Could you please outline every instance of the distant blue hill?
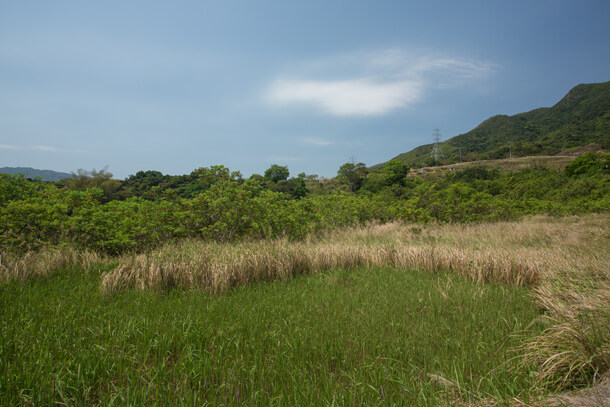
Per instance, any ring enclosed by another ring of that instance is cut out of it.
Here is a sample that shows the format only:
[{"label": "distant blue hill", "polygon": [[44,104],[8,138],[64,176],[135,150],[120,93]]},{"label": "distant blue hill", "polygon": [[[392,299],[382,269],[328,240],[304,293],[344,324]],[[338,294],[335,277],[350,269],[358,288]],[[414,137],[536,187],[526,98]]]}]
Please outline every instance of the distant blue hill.
[{"label": "distant blue hill", "polygon": [[28,178],[32,178],[41,177],[45,181],[59,181],[66,178],[70,178],[73,174],[48,170],[44,170],[36,169],[28,167],[4,167],[0,169],[0,173],[11,174],[9,175],[22,174]]}]

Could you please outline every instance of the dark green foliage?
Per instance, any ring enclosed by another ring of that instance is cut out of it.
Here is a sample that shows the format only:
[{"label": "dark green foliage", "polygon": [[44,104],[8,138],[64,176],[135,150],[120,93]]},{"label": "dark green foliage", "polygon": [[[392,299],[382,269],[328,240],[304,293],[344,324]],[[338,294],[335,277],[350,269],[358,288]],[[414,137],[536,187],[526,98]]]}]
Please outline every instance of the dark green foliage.
[{"label": "dark green foliage", "polygon": [[[90,188],[85,191],[71,190],[44,183],[27,181],[23,177],[2,175],[0,186],[0,239],[2,248],[22,252],[47,246],[68,244],[84,248],[89,248],[113,254],[153,247],[169,240],[186,237],[200,237],[222,241],[248,237],[258,238],[281,236],[301,238],[319,225],[311,202],[299,202],[292,199],[290,195],[268,190],[258,181],[243,181],[238,175],[220,167],[198,170],[198,178],[207,189],[193,198],[169,198],[163,193],[151,199],[134,197],[121,201],[106,202],[104,192],[98,188]],[[303,180],[288,180],[302,186]]]},{"label": "dark green foliage", "polygon": [[483,168],[475,167],[469,167],[461,171],[459,171],[452,175],[453,178],[457,180],[465,180],[469,181],[478,180],[493,180],[499,176],[499,170],[488,170]]},{"label": "dark green foliage", "polygon": [[240,172],[232,172],[227,168],[221,165],[207,168],[199,168],[186,175],[164,175],[157,171],[140,171],[134,175],[129,176],[123,183],[121,189],[127,196],[138,197],[148,200],[155,200],[163,196],[170,199],[188,198],[192,198],[205,191],[218,181],[229,180],[239,182],[243,181]]},{"label": "dark green foliage", "polygon": [[401,195],[400,188],[405,186],[407,182],[406,176],[409,171],[409,167],[405,164],[397,160],[391,160],[383,166],[383,168],[370,171],[362,183],[362,189],[375,194],[380,192],[389,187],[393,187],[393,192],[400,192],[396,195]]},{"label": "dark green foliage", "polygon": [[294,185],[292,189],[291,194],[296,198],[301,198],[306,196],[308,191],[307,190],[305,180],[302,178],[298,178],[294,179]]},{"label": "dark green foliage", "polygon": [[406,176],[409,171],[409,166],[402,162],[397,160],[390,160],[384,167],[382,171],[384,176],[386,185],[405,185]]},{"label": "dark green foliage", "polygon": [[104,177],[73,178],[73,190],[53,184],[27,180],[19,176],[0,175],[0,249],[23,252],[48,246],[69,245],[115,254],[131,251],[140,251],[177,239],[193,237],[222,241],[276,237],[284,236],[293,239],[300,239],[319,229],[346,226],[374,221],[404,220],[410,222],[477,222],[514,219],[524,215],[537,214],[566,215],[610,210],[610,174],[606,168],[608,156],[591,153],[583,155],[562,173],[547,169],[529,169],[511,173],[474,168],[453,173],[444,178],[405,178],[407,166],[396,161],[367,175],[365,165],[348,163],[340,168],[341,177],[358,193],[341,192],[340,185],[330,183],[328,192],[319,186],[315,195],[307,196],[303,177],[272,182],[258,176],[244,181],[240,174],[221,166],[201,168],[182,178],[162,175],[156,172],[140,172],[126,181],[121,191],[135,191],[140,195],[120,200],[108,200],[108,191],[95,187],[79,190],[90,183],[105,186]]},{"label": "dark green foliage", "polygon": [[164,176],[160,171],[139,171],[135,175],[131,175],[123,182],[123,189],[128,192],[130,196],[138,196],[147,199],[155,199],[155,192],[166,189],[171,177],[169,176]]},{"label": "dark green foliage", "polygon": [[281,166],[274,164],[264,172],[264,178],[271,182],[277,183],[281,181],[286,181],[289,176],[289,169],[285,166]]},{"label": "dark green foliage", "polygon": [[238,182],[242,180],[241,172],[237,171],[232,172],[227,168],[221,165],[216,165],[208,168],[202,167],[192,172],[191,177],[195,179],[203,188],[208,188],[217,183],[227,181]]},{"label": "dark green foliage", "polygon": [[351,191],[354,192],[360,189],[368,173],[365,163],[357,163],[357,164],[350,162],[342,165],[338,171],[338,179],[343,182],[349,185]]},{"label": "dark green foliage", "polygon": [[53,188],[38,182],[29,181],[23,176],[17,175],[13,176],[1,173],[0,174],[0,206],[3,206],[14,200],[18,200],[27,196],[40,196],[43,191]]},{"label": "dark green foliage", "polygon": [[305,182],[302,178],[291,178],[287,180],[282,180],[276,183],[274,182],[264,182],[262,185],[271,191],[282,193],[293,198],[299,199],[306,196],[308,192]]},{"label": "dark green foliage", "polygon": [[64,186],[68,189],[76,191],[85,191],[90,188],[97,188],[102,190],[104,195],[103,200],[106,202],[119,199],[124,199],[129,195],[124,191],[122,191],[122,183],[120,180],[112,179],[113,174],[104,169],[97,171],[94,169],[90,171],[79,169],[77,173],[73,173],[71,177],[63,180]]},{"label": "dark green foliage", "polygon": [[565,174],[571,177],[586,175],[591,175],[603,172],[610,173],[610,154],[601,154],[593,152],[587,152],[565,167]]},{"label": "dark green foliage", "polygon": [[[463,161],[473,161],[479,159],[496,159],[520,156],[537,155],[552,155],[573,147],[595,144],[606,150],[610,149],[610,82],[577,85],[564,98],[551,108],[541,108],[512,116],[498,115],[490,118],[472,130],[441,143],[442,150],[447,158],[441,163],[446,164],[460,161],[459,151],[461,147]],[[395,159],[416,167],[435,164],[429,162],[432,144],[417,147],[409,152],[398,155]]]}]

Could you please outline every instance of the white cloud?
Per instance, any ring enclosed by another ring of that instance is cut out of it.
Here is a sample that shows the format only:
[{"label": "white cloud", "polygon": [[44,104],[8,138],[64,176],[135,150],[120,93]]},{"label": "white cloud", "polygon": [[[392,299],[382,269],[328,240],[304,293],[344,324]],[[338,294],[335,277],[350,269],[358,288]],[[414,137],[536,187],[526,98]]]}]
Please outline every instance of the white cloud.
[{"label": "white cloud", "polygon": [[433,85],[439,88],[451,88],[473,83],[482,80],[499,66],[493,63],[477,61],[470,59],[427,57],[421,59],[418,63],[411,67],[408,73],[417,75],[431,86]]},{"label": "white cloud", "polygon": [[278,163],[287,162],[301,161],[303,160],[302,158],[285,156],[270,156],[272,157],[268,157],[268,160],[275,163],[280,162]]},{"label": "white cloud", "polygon": [[420,86],[416,82],[406,81],[382,83],[367,79],[363,79],[336,81],[284,80],[277,80],[270,86],[267,97],[273,103],[281,104],[295,102],[307,103],[319,106],[328,113],[341,116],[350,115],[376,115],[383,114],[396,109],[405,107],[417,100],[421,94]]},{"label": "white cloud", "polygon": [[16,150],[25,151],[38,151],[54,153],[65,153],[86,154],[90,153],[87,151],[76,149],[69,149],[54,147],[53,146],[39,145],[20,146],[12,145],[0,144],[0,149]]},{"label": "white cloud", "polygon": [[83,150],[75,149],[68,149],[50,146],[40,145],[32,145],[34,146],[29,146],[29,150],[30,149],[47,152],[58,153],[68,153],[85,154],[89,154],[89,152]]},{"label": "white cloud", "polygon": [[[304,71],[299,79],[286,79],[285,75],[273,80],[266,90],[265,96],[266,102],[276,105],[303,104],[317,107],[327,113],[338,116],[369,116],[386,114],[396,110],[409,108],[423,98],[431,88],[443,89],[457,87],[482,79],[496,68],[496,65],[467,58],[408,53],[399,49],[390,49],[375,52],[357,53],[328,58],[315,62],[304,63],[301,69],[294,69]],[[332,80],[316,79],[321,77],[332,77]]]},{"label": "white cloud", "polygon": [[333,144],[333,142],[327,140],[316,138],[305,138],[301,140],[305,143],[320,146],[328,146]]},{"label": "white cloud", "polygon": [[30,147],[31,149],[36,150],[48,152],[57,152],[61,150],[55,147],[40,145],[35,145]]}]

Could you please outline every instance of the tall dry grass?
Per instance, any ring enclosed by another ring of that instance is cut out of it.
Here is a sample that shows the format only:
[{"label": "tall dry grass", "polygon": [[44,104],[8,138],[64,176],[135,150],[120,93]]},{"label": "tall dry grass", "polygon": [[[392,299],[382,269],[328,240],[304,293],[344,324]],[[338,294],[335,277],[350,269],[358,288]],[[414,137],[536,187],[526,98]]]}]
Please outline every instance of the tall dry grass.
[{"label": "tall dry grass", "polygon": [[48,276],[50,274],[59,269],[72,266],[79,266],[86,269],[95,264],[100,263],[106,260],[105,256],[89,251],[85,251],[66,246],[64,247],[51,248],[39,251],[31,251],[24,254],[17,254],[0,251],[0,283],[12,280],[19,280],[23,281],[31,278]]},{"label": "tall dry grass", "polygon": [[559,223],[566,228],[562,233],[563,244],[559,259],[547,259],[550,267],[546,272],[543,279],[533,288],[533,295],[539,306],[546,311],[539,321],[546,325],[546,329],[539,335],[533,338],[526,333],[521,334],[525,341],[516,351],[519,356],[517,367],[529,364],[538,365],[538,383],[555,390],[589,384],[610,374],[610,218],[606,214],[581,218],[568,218]]},{"label": "tall dry grass", "polygon": [[535,283],[543,272],[542,263],[529,251],[486,250],[481,251],[458,247],[412,246],[399,242],[387,245],[379,244],[315,243],[296,243],[280,241],[223,245],[191,241],[165,247],[148,254],[123,257],[115,269],[103,277],[102,286],[109,290],[132,288],[163,290],[177,287],[185,289],[196,288],[212,292],[221,292],[235,286],[266,280],[284,279],[297,275],[337,268],[388,266],[404,269],[414,268],[432,272],[446,270],[461,274],[480,282],[497,281],[518,285],[527,285]]},{"label": "tall dry grass", "polygon": [[447,271],[463,275],[477,282],[498,282],[520,286],[531,286],[537,302],[546,312],[543,318],[548,327],[541,335],[535,337],[523,332],[517,367],[534,364],[538,366],[538,378],[542,384],[557,388],[586,383],[610,370],[610,216],[606,215],[564,218],[534,217],[517,222],[469,225],[411,225],[398,223],[374,224],[363,227],[330,231],[302,242],[289,242],[284,240],[220,244],[190,241],[166,246],[146,254],[122,256],[113,270],[103,276],[101,286],[108,291],[130,288],[164,290],[176,287],[221,292],[233,287],[259,281],[289,278],[296,275],[338,268],[385,266],[429,272]]},{"label": "tall dry grass", "polygon": [[540,320],[548,327],[539,335],[532,338],[526,334],[520,334],[526,339],[522,345],[515,350],[518,355],[516,368],[531,364],[539,366],[537,379],[540,384],[555,389],[584,385],[601,378],[610,372],[610,282],[607,278],[599,280],[590,275],[577,276],[571,273],[560,276],[554,276],[535,289],[535,296],[540,306],[547,310]]},{"label": "tall dry grass", "polygon": [[223,291],[231,287],[262,280],[283,279],[296,275],[336,268],[387,266],[408,269],[416,268],[430,272],[449,271],[468,277],[477,282],[500,282],[515,285],[537,285],[547,276],[563,270],[585,269],[598,274],[605,274],[609,255],[594,248],[600,244],[597,237],[608,230],[599,222],[608,223],[608,216],[556,220],[543,217],[531,218],[521,222],[468,225],[409,225],[397,223],[377,224],[329,232],[302,242],[292,242],[281,240],[221,244],[196,241],[187,241],[165,246],[146,254],[122,256],[117,267],[103,277],[103,289],[112,290],[137,287],[141,289],[196,288],[214,292]]}]

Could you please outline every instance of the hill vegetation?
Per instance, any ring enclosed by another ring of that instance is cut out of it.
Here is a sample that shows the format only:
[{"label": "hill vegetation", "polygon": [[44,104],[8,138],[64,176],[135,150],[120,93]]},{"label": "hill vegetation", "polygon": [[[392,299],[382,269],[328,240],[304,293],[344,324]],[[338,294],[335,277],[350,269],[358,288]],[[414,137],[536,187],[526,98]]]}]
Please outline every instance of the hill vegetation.
[{"label": "hill vegetation", "polygon": [[431,158],[432,144],[420,146],[409,152],[398,155],[394,159],[405,163],[412,167],[420,167],[438,164],[446,164],[460,162],[460,154],[464,161],[484,160],[526,156],[539,155],[555,155],[575,147],[594,144],[599,148],[606,150],[610,149],[610,82],[594,84],[582,84],[575,87],[560,101],[551,108],[541,108],[512,116],[498,115],[490,118],[469,132],[451,138],[440,144],[445,157],[438,163]]},{"label": "hill vegetation", "polygon": [[42,170],[29,167],[0,167],[0,173],[12,175],[21,174],[28,178],[32,178],[33,179],[39,177],[45,181],[60,181],[60,180],[72,177],[72,174],[50,170]]},{"label": "hill vegetation", "polygon": [[409,167],[395,160],[381,170],[369,173],[363,164],[342,165],[335,184],[326,186],[313,181],[307,182],[318,187],[308,191],[303,177],[289,179],[286,172],[278,179],[269,178],[277,173],[271,170],[268,177],[241,178],[241,174],[220,166],[195,170],[183,183],[161,183],[183,179],[142,172],[125,182],[110,179],[107,172],[83,173],[62,183],[33,182],[18,176],[0,175],[0,238],[2,249],[19,252],[66,245],[113,254],[150,249],[181,238],[196,238],[222,242],[239,240],[283,237],[301,239],[317,231],[376,221],[440,222],[444,223],[513,220],[532,214],[562,215],[608,211],[610,207],[610,155],[590,152],[573,161],[561,172],[545,168],[532,168],[514,172],[504,172],[494,169],[472,168],[454,172],[443,178],[406,177]]}]

